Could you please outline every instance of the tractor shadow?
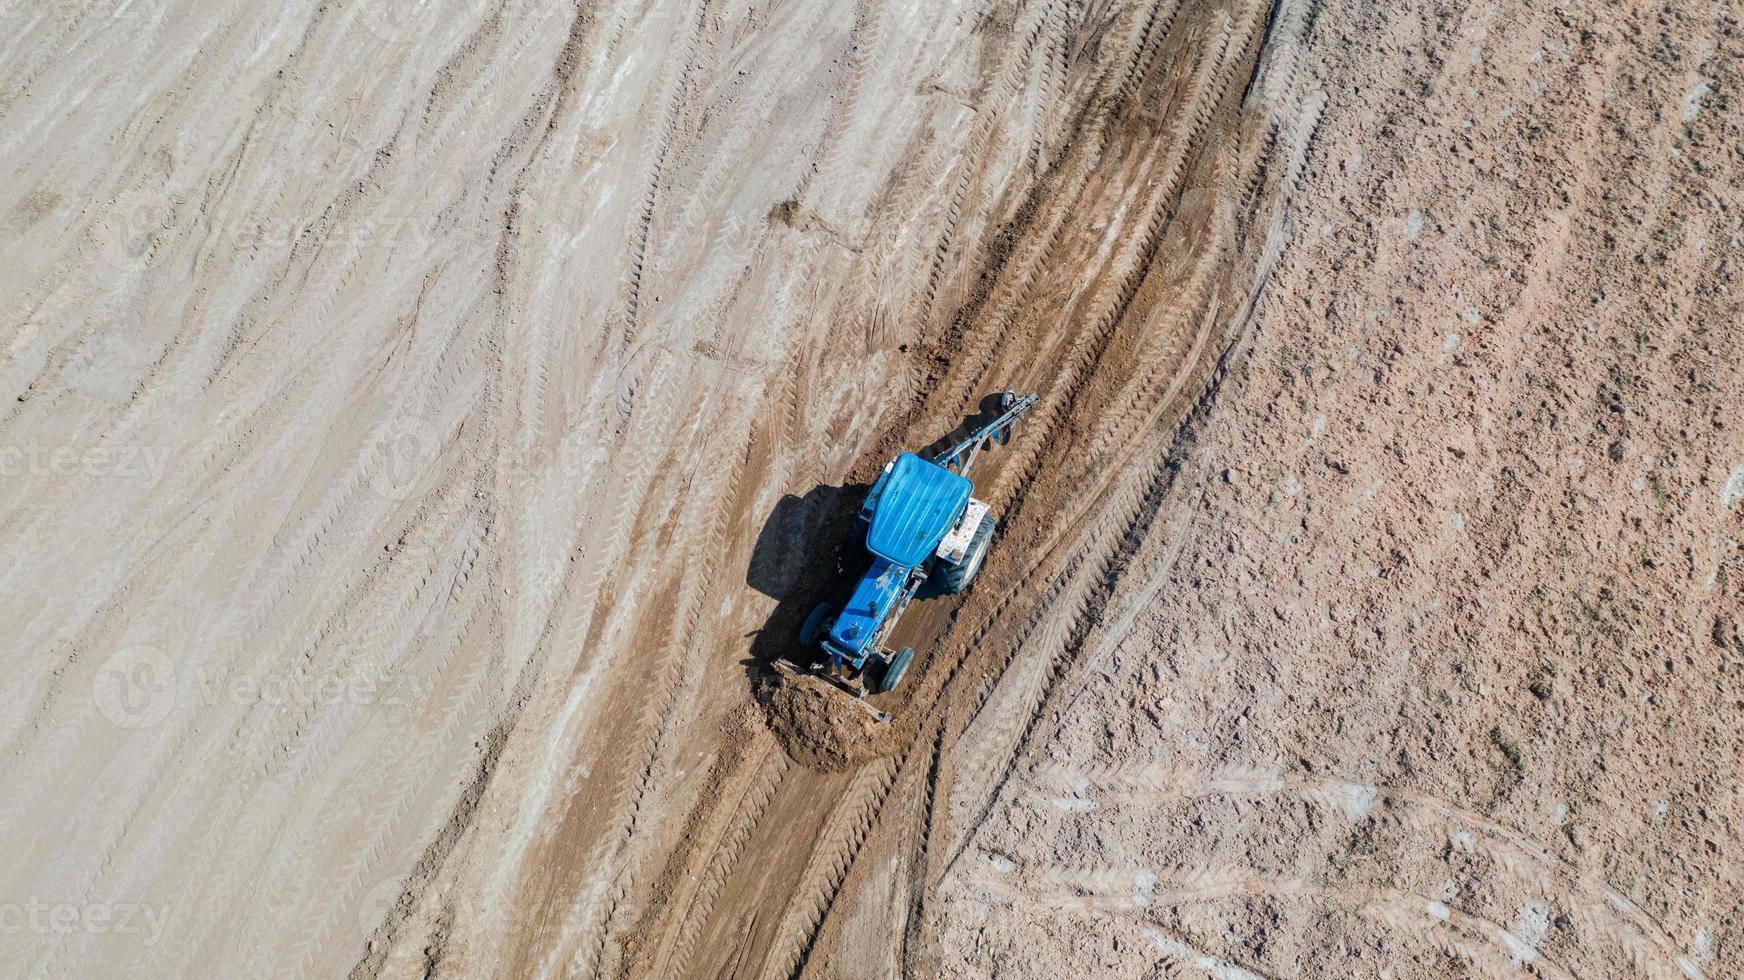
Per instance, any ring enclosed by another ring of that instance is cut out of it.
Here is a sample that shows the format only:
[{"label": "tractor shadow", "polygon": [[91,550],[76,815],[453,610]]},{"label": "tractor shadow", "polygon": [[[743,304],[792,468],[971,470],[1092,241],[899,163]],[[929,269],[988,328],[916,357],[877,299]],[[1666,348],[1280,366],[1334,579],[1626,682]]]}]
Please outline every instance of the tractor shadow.
[{"label": "tractor shadow", "polygon": [[788,494],[778,500],[759,532],[746,573],[747,585],[778,603],[761,628],[754,633],[747,659],[743,662],[753,682],[772,673],[772,662],[783,658],[801,664],[809,662],[816,652],[802,648],[798,638],[805,619],[819,602],[842,603],[863,571],[865,555],[856,523],[857,511],[871,488],[866,483],[840,486],[817,485],[802,497]]},{"label": "tractor shadow", "polygon": [[980,401],[975,413],[968,416],[953,430],[922,449],[916,451],[917,455],[930,459],[946,451],[967,437],[978,428],[991,422],[1001,414],[1001,392],[994,392],[984,396]]}]

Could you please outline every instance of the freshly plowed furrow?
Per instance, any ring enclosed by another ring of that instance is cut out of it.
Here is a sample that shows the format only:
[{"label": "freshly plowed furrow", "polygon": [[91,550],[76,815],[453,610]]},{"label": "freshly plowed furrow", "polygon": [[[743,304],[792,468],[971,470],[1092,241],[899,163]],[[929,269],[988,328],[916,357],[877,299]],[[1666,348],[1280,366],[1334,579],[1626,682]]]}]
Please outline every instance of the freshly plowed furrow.
[{"label": "freshly plowed furrow", "polygon": [[[855,888],[866,884],[865,867],[856,860],[861,850],[882,840],[886,847],[893,838],[907,841],[916,830],[920,806],[932,774],[933,742],[926,738],[914,738],[898,754],[862,770],[862,775],[882,764],[890,773],[882,791],[867,808],[859,835],[822,902],[820,914],[809,931],[801,955],[785,974],[772,971],[766,975],[792,978],[837,976],[842,969],[832,955],[813,957],[820,948],[833,950],[842,939],[837,919],[831,916],[840,901],[861,897],[853,894]],[[902,921],[897,912],[915,907],[905,900],[903,881],[891,882],[890,906],[881,909],[884,940],[867,962],[901,962],[906,954],[892,938],[903,935]],[[913,857],[907,846],[893,859],[899,867]],[[870,969],[864,962],[858,967]]]},{"label": "freshly plowed furrow", "polygon": [[928,413],[961,413],[981,395],[980,387],[996,351],[1009,344],[1020,318],[1020,306],[1028,300],[1040,274],[1052,258],[1068,226],[1071,209],[1064,203],[1076,201],[1089,185],[1099,154],[1100,127],[1093,127],[1070,145],[1056,172],[1047,175],[998,235],[1019,240],[1008,254],[995,253],[996,266],[983,274],[993,277],[993,291],[983,313],[978,312],[965,327],[956,328],[943,343],[957,353],[950,359],[950,375],[938,382],[937,394],[928,400]]},{"label": "freshly plowed furrow", "polygon": [[[1057,26],[1060,4],[1055,0],[1033,13],[1033,23],[1018,40],[1008,42],[1006,62],[993,84],[993,96],[989,101],[990,111],[978,114],[976,127],[966,147],[968,160],[975,160],[982,155],[1005,106],[1018,90],[1020,72],[1032,64],[1037,55],[1038,46],[1051,24]],[[922,310],[930,317],[937,301],[940,281],[945,274],[947,260],[952,251],[952,240],[966,204],[971,183],[978,175],[970,166],[960,166],[957,182],[944,206],[944,216],[935,224],[942,229],[934,246],[931,264],[927,274]],[[1046,48],[1040,56],[1046,58]]]},{"label": "freshly plowed furrow", "polygon": [[897,961],[905,972],[915,976],[920,956],[925,946],[925,898],[932,881],[932,863],[934,856],[936,822],[939,818],[939,787],[944,735],[942,728],[930,735],[931,746],[927,766],[921,778],[916,832],[908,859],[909,874],[908,901],[903,917],[901,945]]},{"label": "freshly plowed furrow", "polygon": [[[695,625],[710,577],[704,568],[691,566],[691,573],[682,575],[678,607],[684,610],[679,620],[659,627],[656,634],[665,637],[661,654],[652,671],[652,697],[644,702],[638,727],[645,732],[639,750],[630,757],[636,761],[614,810],[622,815],[613,835],[601,841],[595,851],[598,868],[612,868],[612,882],[598,904],[586,911],[586,920],[591,925],[579,937],[580,960],[570,965],[587,973],[601,972],[614,919],[631,889],[640,852],[634,845],[650,792],[656,791],[660,757],[681,697],[686,638],[696,637]],[[706,557],[692,548],[686,562],[705,563]],[[698,521],[696,526],[707,526],[706,521]],[[694,432],[694,424],[683,427]]]},{"label": "freshly plowed furrow", "polygon": [[804,967],[817,931],[881,809],[897,775],[898,765],[893,759],[873,763],[864,768],[835,807],[813,846],[808,865],[793,889],[791,903],[786,908],[764,960],[761,977],[790,978]]},{"label": "freshly plowed furrow", "polygon": [[754,782],[737,803],[732,819],[717,845],[708,853],[708,864],[687,899],[682,901],[680,917],[667,932],[670,945],[662,947],[661,955],[654,960],[646,972],[650,976],[686,976],[702,926],[710,915],[726,881],[743,854],[743,850],[762,817],[787,768],[787,760],[773,744],[764,744],[765,757],[759,762]]},{"label": "freshly plowed furrow", "polygon": [[[661,751],[673,733],[684,697],[695,682],[682,679],[685,673],[695,676],[695,665],[701,661],[697,647],[705,633],[701,628],[703,605],[712,594],[711,586],[719,580],[717,572],[725,541],[724,530],[731,518],[729,509],[739,502],[738,488],[749,446],[743,450],[717,455],[708,461],[713,472],[719,473],[721,464],[726,464],[727,477],[713,513],[701,523],[689,525],[708,527],[710,532],[698,551],[695,568],[685,579],[698,584],[675,631],[675,636],[685,638],[683,647],[674,647],[671,665],[676,675],[670,680],[662,678],[657,688],[668,693],[660,703],[637,782],[637,795],[630,808],[632,816],[623,829],[626,839],[634,838],[641,813],[644,796],[654,784]],[[613,925],[610,913],[602,918],[601,944],[611,937]],[[624,871],[626,878],[632,878],[641,864],[633,859]]]},{"label": "freshly plowed furrow", "polygon": [[1167,203],[1172,201],[1185,174],[1184,165],[1189,153],[1197,149],[1195,137],[1204,124],[1201,102],[1218,65],[1220,48],[1206,54],[1193,75],[1184,110],[1192,125],[1178,125],[1169,144],[1169,154],[1159,168],[1166,176],[1150,186],[1148,197],[1138,206],[1137,230],[1109,256],[1097,254],[1065,264],[1064,268],[1090,268],[1118,283],[1114,290],[1098,290],[1089,310],[1072,305],[1063,310],[1037,310],[1034,315],[1067,316],[1088,324],[1088,329],[1076,333],[1062,364],[1042,384],[1043,397],[1029,422],[1028,439],[1015,444],[1011,460],[1002,466],[991,498],[1005,499],[1007,481],[1026,484],[1033,480],[1050,435],[1055,432],[1072,409],[1076,397],[1088,382],[1088,373],[1111,341],[1121,311],[1128,305],[1138,279],[1156,250]]}]

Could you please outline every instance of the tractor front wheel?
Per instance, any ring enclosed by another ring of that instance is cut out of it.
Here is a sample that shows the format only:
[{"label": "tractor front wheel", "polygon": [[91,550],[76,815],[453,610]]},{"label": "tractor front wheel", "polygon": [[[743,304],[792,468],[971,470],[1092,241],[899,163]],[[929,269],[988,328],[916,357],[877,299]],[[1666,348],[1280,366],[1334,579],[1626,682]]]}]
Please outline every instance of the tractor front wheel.
[{"label": "tractor front wheel", "polygon": [[800,631],[800,640],[802,645],[806,647],[814,646],[822,637],[825,624],[833,610],[828,603],[819,603],[809,614]]},{"label": "tractor front wheel", "polygon": [[880,676],[877,691],[881,693],[886,693],[895,689],[901,682],[913,658],[913,652],[911,648],[904,647],[892,657]]}]

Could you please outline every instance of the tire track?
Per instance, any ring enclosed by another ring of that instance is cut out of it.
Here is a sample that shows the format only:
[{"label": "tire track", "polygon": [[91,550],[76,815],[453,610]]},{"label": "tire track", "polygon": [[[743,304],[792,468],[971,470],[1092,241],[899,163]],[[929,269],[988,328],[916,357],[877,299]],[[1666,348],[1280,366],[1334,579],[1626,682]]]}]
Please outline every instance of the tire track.
[{"label": "tire track", "polygon": [[1486,815],[1411,787],[1372,784],[1333,777],[1310,777],[1279,768],[1204,771],[1176,764],[1113,764],[1096,767],[1080,775],[1046,768],[1024,779],[1035,796],[1068,794],[1116,807],[1162,807],[1203,798],[1233,796],[1259,799],[1295,795],[1351,822],[1368,818],[1372,809],[1384,812],[1413,834],[1447,840],[1449,847],[1489,855],[1504,873],[1528,882],[1540,895],[1582,896],[1569,904],[1590,929],[1622,942],[1639,967],[1670,976],[1680,971],[1681,946],[1662,926],[1602,881],[1555,854],[1549,846]]},{"label": "tire track", "polygon": [[627,350],[636,342],[640,318],[641,281],[648,258],[651,236],[659,194],[666,175],[667,159],[672,147],[672,141],[680,131],[685,95],[691,84],[691,77],[697,65],[702,36],[708,16],[710,0],[696,0],[696,15],[683,39],[684,51],[681,58],[673,93],[653,156],[653,167],[634,230],[631,234],[631,248],[626,258],[628,269],[624,307],[624,322],[618,348]]}]

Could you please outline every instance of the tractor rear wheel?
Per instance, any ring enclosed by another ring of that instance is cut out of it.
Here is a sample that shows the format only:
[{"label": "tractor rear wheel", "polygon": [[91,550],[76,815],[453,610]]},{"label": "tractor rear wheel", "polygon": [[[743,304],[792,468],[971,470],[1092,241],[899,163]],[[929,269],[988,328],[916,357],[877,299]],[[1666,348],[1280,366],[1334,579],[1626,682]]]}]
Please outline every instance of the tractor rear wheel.
[{"label": "tractor rear wheel", "polygon": [[991,514],[986,514],[983,518],[966,549],[962,563],[953,565],[940,561],[937,576],[940,592],[944,594],[955,594],[963,592],[977,575],[983,563],[996,523]]},{"label": "tractor rear wheel", "polygon": [[913,652],[911,648],[904,647],[892,657],[880,676],[877,689],[878,693],[886,693],[895,689],[901,682],[913,658]]},{"label": "tractor rear wheel", "polygon": [[827,603],[819,603],[809,614],[800,631],[800,641],[803,646],[810,647],[816,644],[822,637],[823,628],[832,611],[831,606]]}]

